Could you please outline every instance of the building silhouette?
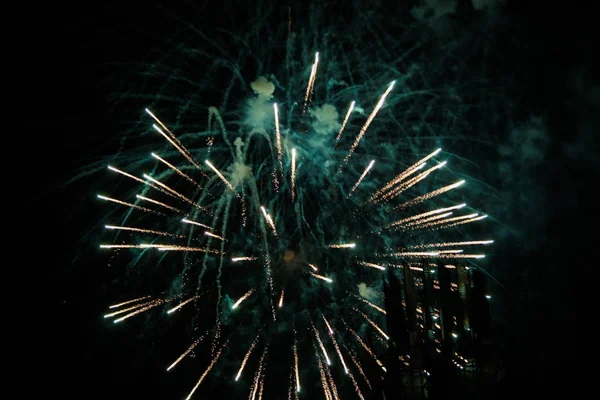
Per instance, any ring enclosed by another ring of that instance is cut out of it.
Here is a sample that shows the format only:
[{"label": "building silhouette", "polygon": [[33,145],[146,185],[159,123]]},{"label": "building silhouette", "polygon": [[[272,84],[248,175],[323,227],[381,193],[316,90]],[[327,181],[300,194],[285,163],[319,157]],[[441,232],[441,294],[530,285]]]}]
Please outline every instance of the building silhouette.
[{"label": "building silhouette", "polygon": [[473,266],[428,259],[420,262],[406,262],[387,269],[387,275],[384,288],[389,345],[385,363],[387,371],[384,378],[368,398],[389,400],[394,399],[418,400],[425,399],[482,399],[493,398],[493,388],[498,370],[491,350],[492,334],[489,304],[490,298],[485,289],[485,275]]}]

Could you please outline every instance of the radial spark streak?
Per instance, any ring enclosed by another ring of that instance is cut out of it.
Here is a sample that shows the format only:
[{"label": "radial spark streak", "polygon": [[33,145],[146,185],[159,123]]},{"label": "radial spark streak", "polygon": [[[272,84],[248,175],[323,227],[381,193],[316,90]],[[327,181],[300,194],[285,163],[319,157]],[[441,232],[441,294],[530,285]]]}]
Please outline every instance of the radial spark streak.
[{"label": "radial spark streak", "polygon": [[123,201],[98,194],[97,197],[100,199],[113,202],[122,205],[141,210],[147,212],[159,214],[164,216],[164,214],[145,207],[140,206],[130,203],[125,202]]},{"label": "radial spark streak", "polygon": [[376,329],[381,335],[385,337],[386,341],[390,339],[388,335],[373,321],[364,313],[361,311],[355,308],[355,311],[362,315],[372,327]]},{"label": "radial spark streak", "polygon": [[338,140],[339,142],[339,140],[348,121],[351,114],[354,109],[355,105],[355,101],[352,101],[349,107],[345,117],[343,121],[340,129],[336,138],[336,144]]},{"label": "radial spark streak", "polygon": [[325,397],[326,400],[331,400],[332,396],[330,392],[329,383],[328,385],[327,377],[325,373],[323,364],[319,355],[317,347],[316,347],[313,342],[314,352],[315,350],[315,356],[317,360],[318,370],[319,370],[321,383]]},{"label": "radial spark streak", "polygon": [[181,220],[181,222],[189,224],[195,225],[206,228],[207,229],[214,230],[213,228],[204,224],[194,221],[185,218]]},{"label": "radial spark streak", "polygon": [[487,215],[483,215],[479,216],[471,218],[457,222],[452,223],[452,224],[441,226],[439,229],[449,228],[452,227],[477,221],[484,219],[488,217]]},{"label": "radial spark streak", "polygon": [[272,218],[267,212],[264,206],[260,206],[261,210],[268,224],[273,231],[275,237],[278,237],[277,231],[273,220]]},{"label": "radial spark streak", "polygon": [[334,345],[334,347],[343,366],[346,374],[350,374],[337,342],[335,338],[335,335],[333,330],[329,325],[329,324],[325,318],[324,315],[322,315],[325,322],[327,326],[329,331],[329,335]]},{"label": "radial spark streak", "polygon": [[206,213],[209,213],[209,211],[203,207],[196,203],[191,200],[185,196],[178,192],[161,182],[155,179],[147,174],[143,174],[144,178],[147,179],[163,188],[177,197],[182,200],[193,206]]},{"label": "radial spark streak", "polygon": [[196,295],[186,300],[178,305],[167,311],[168,314],[170,314],[176,311],[192,301],[197,299],[201,296],[200,295]]},{"label": "radial spark streak", "polygon": [[372,160],[368,166],[366,168],[353,187],[348,195],[348,197],[351,197],[353,193],[359,185],[370,170],[373,166],[375,162],[375,160]]},{"label": "radial spark streak", "polygon": [[324,314],[321,313],[321,315],[326,325],[330,335],[332,335],[334,332],[326,318],[325,318]]},{"label": "radial spark streak", "polygon": [[151,156],[160,161],[185,179],[192,184],[196,186],[201,189],[203,188],[199,185],[199,184],[186,174],[176,167],[153,152],[152,151]]},{"label": "radial spark streak", "polygon": [[152,127],[158,132],[178,150],[190,163],[196,167],[196,168],[201,170],[201,168],[193,159],[189,154],[189,152],[184,147],[179,145],[174,139],[175,137],[173,134],[169,135],[162,131],[157,125],[153,124]]},{"label": "radial spark streak", "polygon": [[258,367],[256,372],[255,375],[254,381],[252,385],[249,400],[254,400],[256,396],[256,394],[260,386],[260,382],[262,382],[262,376],[263,376],[262,372],[264,364],[264,361],[267,354],[268,349],[268,345],[265,345],[262,355],[259,361]]},{"label": "radial spark streak", "polygon": [[420,219],[409,223],[404,225],[396,226],[395,229],[398,230],[413,230],[427,227],[433,221],[437,221],[445,218],[453,214],[453,212],[448,212],[446,213],[432,216],[424,219]]},{"label": "radial spark streak", "polygon": [[340,249],[341,248],[355,248],[357,244],[353,243],[349,243],[347,244],[333,244],[328,246],[328,248]]},{"label": "radial spark streak", "polygon": [[439,256],[439,252],[395,252],[397,253],[392,253],[382,254],[382,256],[387,257],[435,257]]},{"label": "radial spark streak", "polygon": [[[175,298],[173,297],[169,298],[163,299],[156,299],[142,305],[142,308],[135,307],[137,309],[129,313],[124,316],[113,321],[113,323],[117,323],[129,318],[140,313],[147,311],[153,308],[171,301]],[[109,316],[117,314],[117,313],[107,315]],[[122,312],[126,310],[121,310]]]},{"label": "radial spark streak", "polygon": [[278,190],[278,179],[283,176],[283,160],[281,138],[279,122],[278,108],[276,103],[273,104],[274,110],[275,126],[277,155],[278,161],[278,165],[277,172],[274,173],[274,181],[276,189]]},{"label": "radial spark streak", "polygon": [[352,295],[366,304],[385,315],[387,314],[386,310],[372,303],[360,296],[351,293]]},{"label": "radial spark streak", "polygon": [[217,175],[235,194],[235,189],[233,186],[222,174],[210,161],[206,160],[205,161],[206,165],[208,165]]},{"label": "radial spark streak", "polygon": [[262,400],[262,397],[264,386],[265,377],[264,372],[262,376],[261,376],[259,392],[259,396],[258,400]]},{"label": "radial spark streak", "polygon": [[243,256],[240,257],[234,257],[230,260],[233,262],[248,261],[253,261],[258,259],[257,257]]},{"label": "radial spark streak", "polygon": [[296,170],[296,149],[294,148],[292,149],[291,170],[291,199],[293,203],[295,199],[295,190]]},{"label": "radial spark streak", "polygon": [[240,377],[249,357],[251,353],[255,347],[258,342],[260,333],[255,337],[255,338],[245,356],[235,378],[236,382]]},{"label": "radial spark streak", "polygon": [[376,356],[372,350],[366,345],[362,339],[353,329],[346,325],[348,330],[352,333],[355,338],[367,352],[376,362],[382,369],[385,373],[387,371],[385,367],[382,363]]},{"label": "radial spark streak", "polygon": [[109,306],[110,309],[114,308],[118,308],[125,305],[143,300],[153,297],[149,295],[147,296],[145,296],[129,300],[124,302]]},{"label": "radial spark streak", "polygon": [[449,191],[462,185],[466,182],[462,180],[457,182],[443,187],[432,191],[408,201],[396,207],[396,209],[403,209],[413,205],[418,204]]},{"label": "radial spark streak", "polygon": [[359,399],[364,400],[365,400],[360,389],[356,380],[352,374],[348,372],[346,373],[349,375]]},{"label": "radial spark streak", "polygon": [[371,202],[384,193],[385,191],[390,189],[394,186],[399,183],[412,174],[425,166],[426,161],[438,154],[441,150],[441,147],[427,156],[418,161],[417,162],[395,177],[382,188],[373,195],[367,202]]},{"label": "radial spark streak", "polygon": [[301,388],[300,383],[299,373],[298,358],[297,345],[296,336],[296,332],[294,329],[294,344],[293,348],[294,354],[294,364],[296,383],[296,392],[299,393]]},{"label": "radial spark streak", "polygon": [[381,270],[386,270],[386,268],[384,266],[377,264],[361,261],[357,261],[356,263],[360,265],[369,267]]},{"label": "radial spark streak", "polygon": [[414,215],[394,222],[383,227],[387,229],[392,227],[410,222],[416,220],[428,217],[434,215],[457,209],[460,209],[466,206],[466,202],[461,204],[445,208],[441,208],[423,213]]},{"label": "radial spark streak", "polygon": [[211,253],[215,254],[219,254],[221,253],[217,250],[197,247],[181,246],[173,245],[154,245],[151,247],[155,247],[159,246],[158,249],[160,251],[175,251],[196,252]]},{"label": "radial spark streak", "polygon": [[104,315],[104,318],[109,318],[114,316],[117,315],[129,312],[129,311],[138,309],[146,306],[152,304],[154,300],[149,301],[138,304],[107,314]]},{"label": "radial spark streak", "polygon": [[348,352],[348,354],[354,364],[365,381],[370,390],[372,390],[372,388],[369,380],[356,357],[355,356],[348,348],[344,343],[344,346]]},{"label": "radial spark streak", "polygon": [[193,394],[205,378],[213,367],[219,358],[224,348],[227,344],[227,340],[223,345],[217,352],[210,364],[205,371],[201,376],[196,384],[191,391],[186,399],[186,400],[190,400]]},{"label": "radial spark streak", "polygon": [[445,259],[469,259],[473,258],[474,259],[478,259],[485,258],[485,254],[441,254],[438,258]]},{"label": "radial spark streak", "polygon": [[439,225],[447,224],[451,222],[453,222],[472,219],[478,216],[480,214],[476,213],[472,213],[472,214],[450,218],[442,219],[443,220],[438,220],[424,224],[420,225],[422,224],[417,225],[414,229],[420,229],[427,228]]},{"label": "radial spark streak", "polygon": [[485,240],[481,241],[474,241],[452,242],[434,243],[409,246],[411,248],[422,249],[426,248],[445,247],[461,246],[474,245],[485,245],[490,244],[494,242],[494,240]]},{"label": "radial spark streak", "polygon": [[375,202],[386,201],[393,198],[397,197],[399,195],[425,179],[434,171],[446,165],[446,161],[445,161],[430,168],[398,186],[382,196],[380,199],[376,199]]},{"label": "radial spark streak", "polygon": [[[167,187],[166,187],[158,182],[160,184],[158,186],[154,184],[132,175],[109,165],[108,168],[110,170],[118,173],[129,178],[139,182],[154,189],[171,197],[176,198],[180,198],[181,200],[180,194]],[[145,200],[159,204],[168,208],[172,208],[154,200],[143,198]]]},{"label": "radial spark streak", "polygon": [[147,246],[141,245],[132,245],[128,244],[120,245],[110,245],[103,244],[99,245],[100,248],[111,249],[131,248],[147,248]]},{"label": "radial spark streak", "polygon": [[204,235],[214,238],[224,241],[226,241],[226,239],[221,236],[217,235],[207,231],[206,232],[205,230]]},{"label": "radial spark streak", "polygon": [[333,400],[340,400],[340,399],[337,388],[329,367],[329,364],[323,367],[327,375],[329,387],[330,387],[332,395],[333,395]]},{"label": "radial spark streak", "polygon": [[318,51],[315,55],[315,60],[311,68],[311,72],[307,86],[304,105],[303,110],[303,114],[304,114],[312,99],[312,94],[314,89],[314,85],[318,67]]},{"label": "radial spark streak", "polygon": [[202,335],[202,336],[194,341],[185,352],[180,355],[167,369],[167,371],[171,370],[174,367],[184,358],[202,341],[205,336],[206,335]]},{"label": "radial spark streak", "polygon": [[309,271],[309,272],[313,277],[329,282],[327,283],[332,283],[332,279],[321,275],[319,275]]},{"label": "radial spark streak", "polygon": [[361,128],[357,137],[355,141],[351,147],[348,154],[344,159],[344,163],[346,164],[357,147],[368,128],[378,112],[383,105],[387,96],[393,88],[395,81],[392,81],[386,90],[369,116],[367,120]]},{"label": "radial spark streak", "polygon": [[321,350],[326,360],[327,364],[327,365],[331,365],[331,362],[321,339],[318,331],[314,325],[311,320],[311,323],[313,331],[313,332]]},{"label": "radial spark streak", "polygon": [[176,212],[181,214],[181,210],[178,209],[162,202],[146,197],[138,194],[137,195],[136,193],[136,198],[140,200],[146,201],[160,206]]},{"label": "radial spark streak", "polygon": [[191,154],[182,144],[170,130],[148,109],[146,107],[145,112],[149,115],[169,134],[171,138],[175,143],[173,143],[167,138],[182,155],[191,163],[199,169],[201,169],[193,160]]},{"label": "radial spark streak", "polygon": [[143,184],[147,184],[147,182],[140,178],[134,176],[128,173],[121,170],[110,165],[107,168],[112,171],[120,174],[134,180],[139,182]]},{"label": "radial spark streak", "polygon": [[178,235],[166,232],[159,231],[148,229],[137,228],[133,227],[117,226],[109,225],[105,225],[105,229],[118,230],[122,230],[133,231],[143,233],[148,233],[165,236],[176,237],[180,238],[184,238],[186,237],[182,235]]},{"label": "radial spark streak", "polygon": [[232,309],[236,309],[239,305],[241,303],[254,293],[255,289],[251,289],[234,303],[232,307]]}]

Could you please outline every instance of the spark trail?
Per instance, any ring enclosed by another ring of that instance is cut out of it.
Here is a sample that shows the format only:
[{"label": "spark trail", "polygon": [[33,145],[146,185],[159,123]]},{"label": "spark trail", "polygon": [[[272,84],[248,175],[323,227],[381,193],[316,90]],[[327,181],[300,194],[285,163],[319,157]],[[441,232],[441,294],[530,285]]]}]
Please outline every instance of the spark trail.
[{"label": "spark trail", "polygon": [[235,379],[237,381],[241,375],[243,370],[252,351],[255,347],[258,342],[260,333],[258,334],[252,343],[249,349],[244,358],[236,376]]},{"label": "spark trail", "polygon": [[183,359],[202,341],[205,336],[204,335],[194,341],[185,352],[180,355],[167,369],[167,371],[171,370],[174,367]]},{"label": "spark trail", "polygon": [[[376,115],[383,105],[387,96],[388,96],[392,89],[396,81],[392,81],[386,90],[369,116],[367,120],[361,128],[359,133],[348,154],[344,159],[344,164],[347,164],[350,158],[354,152],[372,122]],[[342,166],[340,166],[339,173],[341,170]]]},{"label": "spark trail", "polygon": [[194,387],[193,388],[186,399],[187,400],[191,400],[192,396],[197,389],[217,362],[223,350],[227,344],[227,342],[226,341],[220,349],[219,349],[209,365],[205,371],[201,376]]},{"label": "spark trail", "polygon": [[251,289],[245,294],[241,297],[233,304],[232,309],[236,309],[239,305],[251,295],[255,292],[255,288]]}]

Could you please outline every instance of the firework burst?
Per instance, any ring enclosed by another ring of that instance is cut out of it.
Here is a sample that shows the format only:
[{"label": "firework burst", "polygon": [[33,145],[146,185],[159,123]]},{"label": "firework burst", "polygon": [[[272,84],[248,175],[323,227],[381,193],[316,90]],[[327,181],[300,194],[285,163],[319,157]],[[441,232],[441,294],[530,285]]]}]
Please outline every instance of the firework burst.
[{"label": "firework burst", "polygon": [[[209,108],[209,136],[203,146],[187,147],[182,136],[161,119],[160,110],[146,109],[144,115],[156,135],[156,148],[148,156],[147,167],[111,165],[107,171],[126,179],[137,192],[121,197],[104,192],[97,197],[113,209],[106,231],[113,236],[99,247],[134,259],[133,264],[146,269],[152,283],[147,292],[126,294],[104,316],[117,323],[162,309],[172,317],[185,314],[200,336],[191,338],[165,369],[177,371],[198,348],[210,353],[209,361],[190,383],[188,398],[192,398],[215,368],[231,374],[231,385],[244,385],[248,398],[304,396],[305,391],[322,390],[326,398],[337,399],[348,390],[360,399],[386,371],[386,352],[389,346],[382,292],[384,279],[397,267],[423,272],[454,266],[447,263],[483,258],[483,252],[472,250],[492,243],[488,238],[464,239],[464,225],[484,220],[486,215],[459,201],[466,182],[443,173],[447,165],[442,148],[429,148],[422,154],[403,155],[402,162],[360,152],[362,144],[375,134],[373,124],[386,110],[386,100],[393,97],[398,81],[387,82],[372,97],[333,104],[315,102],[323,56],[316,53],[297,100],[275,94],[276,83],[263,76],[250,83],[255,95],[245,104],[246,126],[233,135],[218,108]],[[278,382],[289,382],[289,389],[276,393]],[[367,378],[366,371],[380,376]]]}]

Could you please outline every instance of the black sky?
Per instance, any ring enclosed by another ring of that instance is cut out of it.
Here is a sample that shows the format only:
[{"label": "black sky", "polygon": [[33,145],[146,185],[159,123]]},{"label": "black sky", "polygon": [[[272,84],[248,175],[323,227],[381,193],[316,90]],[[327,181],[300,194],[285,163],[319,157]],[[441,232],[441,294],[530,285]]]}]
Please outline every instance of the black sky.
[{"label": "black sky", "polygon": [[[26,21],[19,35],[24,42],[17,58],[21,67],[17,76],[25,97],[20,107],[27,134],[17,134],[20,146],[28,151],[15,154],[5,146],[5,154],[23,161],[17,180],[25,192],[26,230],[16,232],[30,247],[21,251],[25,258],[23,282],[36,281],[36,304],[28,307],[26,337],[41,347],[28,362],[26,374],[33,382],[41,378],[39,390],[49,396],[68,399],[80,397],[137,398],[165,398],[155,385],[144,385],[161,378],[164,365],[143,362],[145,350],[134,345],[135,327],[110,331],[99,317],[107,306],[98,300],[113,277],[97,261],[78,257],[80,241],[98,210],[86,211],[97,190],[88,179],[63,189],[62,184],[77,167],[111,151],[105,139],[117,124],[109,119],[106,98],[112,87],[104,85],[107,60],[144,57],[152,43],[141,39],[145,20],[161,16],[160,8],[140,1],[117,4],[102,2],[47,6],[23,11]],[[505,357],[510,367],[501,394],[550,392],[572,389],[574,362],[581,340],[591,344],[594,332],[583,328],[576,292],[585,275],[587,260],[575,249],[585,249],[585,236],[595,234],[583,212],[593,203],[581,194],[586,187],[590,192],[598,181],[598,144],[599,88],[598,47],[591,34],[596,26],[590,21],[590,11],[566,2],[511,1],[503,11],[509,22],[505,27],[517,43],[503,43],[503,51],[510,52],[513,45],[525,50],[518,60],[517,87],[521,88],[520,104],[527,105],[523,112],[545,117],[549,139],[544,165],[533,173],[544,191],[545,239],[500,267],[514,272],[514,278],[506,283],[506,297],[499,324],[509,346]],[[227,4],[210,2],[207,12],[214,13],[214,26],[218,27]],[[161,346],[139,336],[145,346]],[[166,384],[170,389],[176,380]]]}]

